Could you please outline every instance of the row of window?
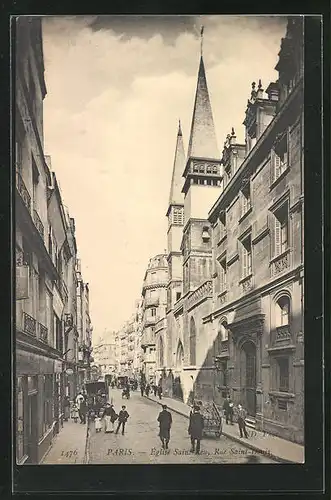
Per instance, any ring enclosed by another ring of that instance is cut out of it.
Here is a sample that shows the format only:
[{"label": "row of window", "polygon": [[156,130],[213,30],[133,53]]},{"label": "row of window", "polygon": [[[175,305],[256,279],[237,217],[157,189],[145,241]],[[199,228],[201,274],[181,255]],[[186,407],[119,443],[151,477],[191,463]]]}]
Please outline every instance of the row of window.
[{"label": "row of window", "polygon": [[[281,255],[289,249],[289,224],[288,203],[286,203],[273,213],[274,227],[272,233],[272,253],[274,257]],[[240,241],[241,277],[244,278],[252,274],[252,243],[251,236],[250,234]],[[219,262],[219,275],[221,292],[226,289],[226,276],[227,272],[226,257],[225,255]],[[221,230],[220,235],[226,236],[226,227],[223,221],[225,221],[225,216],[223,213],[220,225]]]}]

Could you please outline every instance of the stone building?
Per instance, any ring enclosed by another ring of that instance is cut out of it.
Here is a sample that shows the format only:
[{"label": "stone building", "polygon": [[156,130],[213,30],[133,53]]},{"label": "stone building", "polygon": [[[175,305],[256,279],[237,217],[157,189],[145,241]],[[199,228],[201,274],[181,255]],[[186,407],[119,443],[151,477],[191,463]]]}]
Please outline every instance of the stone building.
[{"label": "stone building", "polygon": [[76,266],[76,279],[77,287],[76,291],[77,301],[77,321],[78,343],[78,383],[79,389],[82,389],[85,383],[91,379],[91,364],[94,360],[92,356],[92,337],[93,329],[90,316],[89,295],[89,284],[84,282],[83,279],[81,269],[81,263],[80,259],[77,259]]},{"label": "stone building", "polygon": [[44,75],[41,22],[40,18],[23,16],[17,19],[15,128],[14,132],[16,188],[15,194],[16,268],[15,339],[15,394],[16,458],[18,464],[38,464],[49,448],[55,434],[61,430],[63,423],[63,398],[65,394],[73,395],[76,391],[76,380],[73,376],[77,370],[77,353],[75,349],[76,327],[76,294],[75,271],[77,253],[74,224],[64,207],[56,177],[51,168],[50,158],[44,155],[43,136],[43,100],[46,94]]},{"label": "stone building", "polygon": [[[163,342],[166,324],[165,323],[167,296],[168,274],[168,264],[166,254],[160,254],[150,259],[145,275],[142,290],[142,296],[143,300],[142,309],[142,327],[141,346],[143,351],[142,360],[142,369],[147,380],[155,381],[157,379],[156,370],[157,365],[156,350],[156,345],[158,344],[160,353],[164,352]],[[158,361],[158,369],[161,365]]]},{"label": "stone building", "polygon": [[99,367],[98,373],[102,376],[113,374],[115,371],[115,332],[105,332],[102,337],[98,342],[93,348],[93,353],[94,361],[95,365]]},{"label": "stone building", "polygon": [[[173,396],[189,401],[194,398],[213,399],[220,406],[227,394],[246,407],[252,424],[258,428],[297,442],[303,443],[303,376],[304,368],[303,335],[303,59],[302,19],[289,18],[286,36],[282,40],[277,67],[279,78],[264,90],[260,81],[253,84],[245,115],[245,144],[237,144],[234,128],[227,137],[221,156],[218,151],[203,61],[201,57],[187,158],[183,174],[183,202],[178,198],[176,205],[184,215],[181,246],[183,271],[174,287],[169,280],[167,314],[167,354],[164,373],[165,386],[172,387]],[[168,243],[168,260],[180,262],[178,249],[171,234]],[[170,199],[168,214],[170,227],[172,204]]]}]

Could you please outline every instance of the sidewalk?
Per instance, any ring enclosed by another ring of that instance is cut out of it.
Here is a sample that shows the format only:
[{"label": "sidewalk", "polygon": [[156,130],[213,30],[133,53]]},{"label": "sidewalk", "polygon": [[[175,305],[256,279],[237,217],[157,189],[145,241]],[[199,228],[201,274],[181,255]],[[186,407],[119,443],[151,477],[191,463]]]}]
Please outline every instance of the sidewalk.
[{"label": "sidewalk", "polygon": [[[304,446],[283,439],[269,434],[265,434],[259,431],[253,430],[254,435],[248,438],[249,439],[239,437],[238,427],[236,424],[232,425],[227,425],[223,418],[223,435],[231,439],[244,445],[253,450],[285,463],[304,463]],[[169,409],[188,418],[191,410],[189,406],[182,402],[170,398],[164,397],[160,400],[152,395],[147,398],[161,405],[166,404]]]},{"label": "sidewalk", "polygon": [[60,464],[58,465],[77,464],[81,464],[85,463],[85,456],[87,437],[87,424],[74,423],[71,419],[67,422],[64,422],[60,432],[54,438],[50,449],[42,461],[40,465]]}]

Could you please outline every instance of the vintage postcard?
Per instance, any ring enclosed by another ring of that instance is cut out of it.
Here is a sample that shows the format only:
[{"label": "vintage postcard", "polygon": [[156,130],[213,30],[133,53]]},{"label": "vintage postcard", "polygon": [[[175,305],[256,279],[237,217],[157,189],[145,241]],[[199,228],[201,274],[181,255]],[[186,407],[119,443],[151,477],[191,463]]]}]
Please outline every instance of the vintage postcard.
[{"label": "vintage postcard", "polygon": [[303,86],[304,70],[303,16],[113,16],[19,16],[15,21],[15,87],[14,132],[16,260],[15,341],[15,437],[17,465],[126,464],[190,464],[303,463],[305,459],[304,424],[304,278]]}]

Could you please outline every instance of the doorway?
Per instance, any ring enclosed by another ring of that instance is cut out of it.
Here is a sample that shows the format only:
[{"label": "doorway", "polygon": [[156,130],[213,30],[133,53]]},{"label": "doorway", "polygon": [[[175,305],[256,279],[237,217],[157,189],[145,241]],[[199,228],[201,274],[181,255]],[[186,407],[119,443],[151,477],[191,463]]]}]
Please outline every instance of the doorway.
[{"label": "doorway", "polygon": [[28,454],[29,458],[28,460],[30,464],[38,464],[38,420],[37,397],[37,391],[36,393],[28,395],[28,426],[27,424],[28,434],[27,438],[28,446]]},{"label": "doorway", "polygon": [[243,359],[244,363],[243,370],[243,389],[246,409],[249,416],[255,417],[256,413],[256,347],[254,343],[250,341],[246,341],[242,347]]}]

